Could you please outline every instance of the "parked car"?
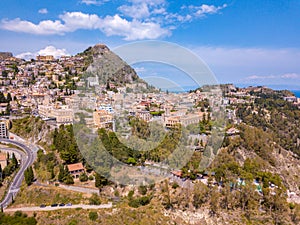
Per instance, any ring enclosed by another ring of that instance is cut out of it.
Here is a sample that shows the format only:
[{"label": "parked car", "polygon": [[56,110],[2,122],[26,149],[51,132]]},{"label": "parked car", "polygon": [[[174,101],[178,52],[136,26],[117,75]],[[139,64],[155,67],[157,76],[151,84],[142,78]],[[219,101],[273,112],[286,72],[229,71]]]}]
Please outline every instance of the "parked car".
[{"label": "parked car", "polygon": [[45,208],[47,206],[45,204],[41,204],[40,207],[41,208]]},{"label": "parked car", "polygon": [[64,203],[60,203],[59,206],[62,207],[66,205]]},{"label": "parked car", "polygon": [[58,205],[59,204],[55,203],[50,206],[52,207],[57,207]]},{"label": "parked car", "polygon": [[67,203],[66,206],[72,206],[72,203]]}]

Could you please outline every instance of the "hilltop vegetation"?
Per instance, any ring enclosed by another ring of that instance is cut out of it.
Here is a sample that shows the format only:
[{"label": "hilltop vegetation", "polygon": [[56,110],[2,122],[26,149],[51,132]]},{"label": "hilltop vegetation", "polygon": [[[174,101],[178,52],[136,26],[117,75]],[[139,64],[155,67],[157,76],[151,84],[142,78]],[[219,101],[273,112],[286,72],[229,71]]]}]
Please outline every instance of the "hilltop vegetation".
[{"label": "hilltop vegetation", "polygon": [[37,143],[46,142],[44,143],[51,144],[48,142],[50,133],[50,128],[40,117],[26,116],[20,119],[13,119],[12,122],[11,132],[16,134],[22,137]]},{"label": "hilltop vegetation", "polygon": [[265,133],[270,135],[276,143],[285,149],[291,151],[299,156],[300,156],[300,147],[299,143],[300,139],[300,111],[297,106],[295,106],[291,103],[284,100],[283,99],[280,94],[273,93],[269,94],[265,94],[257,94],[259,98],[256,99],[254,104],[244,105],[238,105],[237,116],[241,118],[243,122],[251,126],[257,127],[262,129]]}]

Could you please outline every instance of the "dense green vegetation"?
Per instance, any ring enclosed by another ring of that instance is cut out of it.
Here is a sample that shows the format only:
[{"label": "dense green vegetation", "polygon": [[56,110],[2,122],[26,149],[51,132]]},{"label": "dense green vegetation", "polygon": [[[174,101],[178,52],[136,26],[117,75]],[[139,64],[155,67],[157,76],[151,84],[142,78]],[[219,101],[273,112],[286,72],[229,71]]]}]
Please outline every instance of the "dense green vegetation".
[{"label": "dense green vegetation", "polygon": [[131,116],[133,117],[129,118],[129,123],[132,128],[132,135],[135,135],[140,138],[145,139],[149,137],[150,135],[150,131],[149,126],[147,122],[136,117]]},{"label": "dense green vegetation", "polygon": [[25,181],[28,186],[32,184],[34,180],[34,175],[32,167],[31,166],[27,168],[24,173]]},{"label": "dense green vegetation", "polygon": [[118,138],[114,132],[107,131],[103,128],[100,128],[98,132],[100,138],[106,150],[107,151],[113,156],[119,160],[125,163],[128,163],[128,159],[131,158],[135,160],[135,162],[138,161],[138,160],[141,156],[140,152],[136,150],[134,150],[121,143]]},{"label": "dense green vegetation", "polygon": [[47,128],[46,122],[42,120],[38,117],[26,116],[26,117],[19,119],[13,119],[12,121],[12,125],[11,132],[16,134],[25,138],[30,138],[37,137],[39,136],[41,131],[45,128]]},{"label": "dense green vegetation", "polygon": [[0,92],[0,103],[8,103],[13,100],[12,99],[12,98],[10,93],[8,93],[6,97],[4,96],[3,92]]},{"label": "dense green vegetation", "polygon": [[175,149],[179,147],[180,144],[183,137],[182,136],[182,132],[181,127],[177,127],[179,128],[174,128],[169,130],[165,135],[165,136],[162,141],[161,141],[157,147],[149,151],[146,151],[143,155],[145,159],[147,159],[152,160],[156,162],[160,162],[167,159],[167,158]]},{"label": "dense green vegetation", "polygon": [[206,116],[206,114],[203,114],[202,120],[198,122],[200,123],[195,124],[191,124],[186,127],[186,128],[190,133],[191,134],[209,134],[212,128],[212,123],[209,112]]},{"label": "dense green vegetation", "polygon": [[260,98],[255,99],[255,103],[247,105],[238,104],[237,116],[241,118],[243,122],[247,124],[263,130],[263,132],[268,133],[274,140],[278,144],[285,149],[293,152],[300,156],[300,148],[299,144],[300,134],[300,110],[295,106],[291,103],[284,100],[281,92],[274,92],[270,93],[259,93],[255,94]]},{"label": "dense green vegetation", "polygon": [[58,180],[59,181],[64,183],[68,185],[70,184],[74,184],[74,182],[73,178],[69,173],[69,171],[67,166],[60,165],[59,169]]},{"label": "dense green vegetation", "polygon": [[0,183],[7,177],[8,177],[14,173],[18,168],[19,167],[18,162],[16,158],[14,153],[13,152],[10,158],[8,153],[8,158],[7,162],[8,162],[7,166],[3,169],[1,167],[1,172]]},{"label": "dense green vegetation", "polygon": [[0,224],[7,225],[34,225],[38,223],[34,217],[28,217],[27,214],[25,214],[19,211],[16,211],[13,216],[2,213],[0,213]]},{"label": "dense green vegetation", "polygon": [[38,175],[39,179],[46,180],[50,180],[54,178],[55,176],[55,171],[54,173],[55,166],[59,165],[58,164],[58,161],[56,157],[54,152],[52,151],[48,153],[44,154],[43,150],[39,150],[37,153],[37,159],[34,164],[34,168]]},{"label": "dense green vegetation", "polygon": [[62,125],[58,128],[60,129],[55,129],[53,133],[53,145],[55,149],[59,152],[61,159],[62,159],[68,164],[72,163],[76,163],[82,161],[82,157],[78,148],[75,137],[74,138],[73,126],[71,125]]}]

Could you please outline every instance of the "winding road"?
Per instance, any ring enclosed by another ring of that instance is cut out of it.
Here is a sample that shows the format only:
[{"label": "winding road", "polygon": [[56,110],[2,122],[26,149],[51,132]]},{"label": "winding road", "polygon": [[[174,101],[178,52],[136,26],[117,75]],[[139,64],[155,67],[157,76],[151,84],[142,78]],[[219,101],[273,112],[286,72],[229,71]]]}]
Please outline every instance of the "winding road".
[{"label": "winding road", "polygon": [[16,195],[19,190],[22,183],[22,181],[24,177],[24,173],[27,168],[34,162],[35,158],[35,154],[33,150],[32,150],[23,143],[15,140],[5,139],[0,138],[0,142],[4,143],[11,144],[20,148],[26,153],[25,157],[21,159],[21,164],[19,169],[17,173],[14,177],[12,182],[11,182],[4,198],[0,205],[1,208],[6,208],[12,201]]}]

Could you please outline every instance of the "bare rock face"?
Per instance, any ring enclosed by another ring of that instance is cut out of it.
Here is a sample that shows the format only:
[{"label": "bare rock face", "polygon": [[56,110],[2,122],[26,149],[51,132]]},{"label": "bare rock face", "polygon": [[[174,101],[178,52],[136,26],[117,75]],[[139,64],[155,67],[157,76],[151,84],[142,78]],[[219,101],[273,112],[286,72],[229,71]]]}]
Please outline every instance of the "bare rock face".
[{"label": "bare rock face", "polygon": [[87,73],[97,75],[99,79],[100,84],[107,84],[112,83],[116,86],[124,86],[128,83],[130,84],[136,81],[144,82],[139,78],[134,69],[130,66],[117,55],[111,51],[106,45],[102,44],[96,44],[96,45],[85,50],[81,55],[86,58],[87,69]]},{"label": "bare rock face", "polygon": [[13,54],[10,52],[0,52],[0,60],[4,60],[8,58],[13,57]]}]

